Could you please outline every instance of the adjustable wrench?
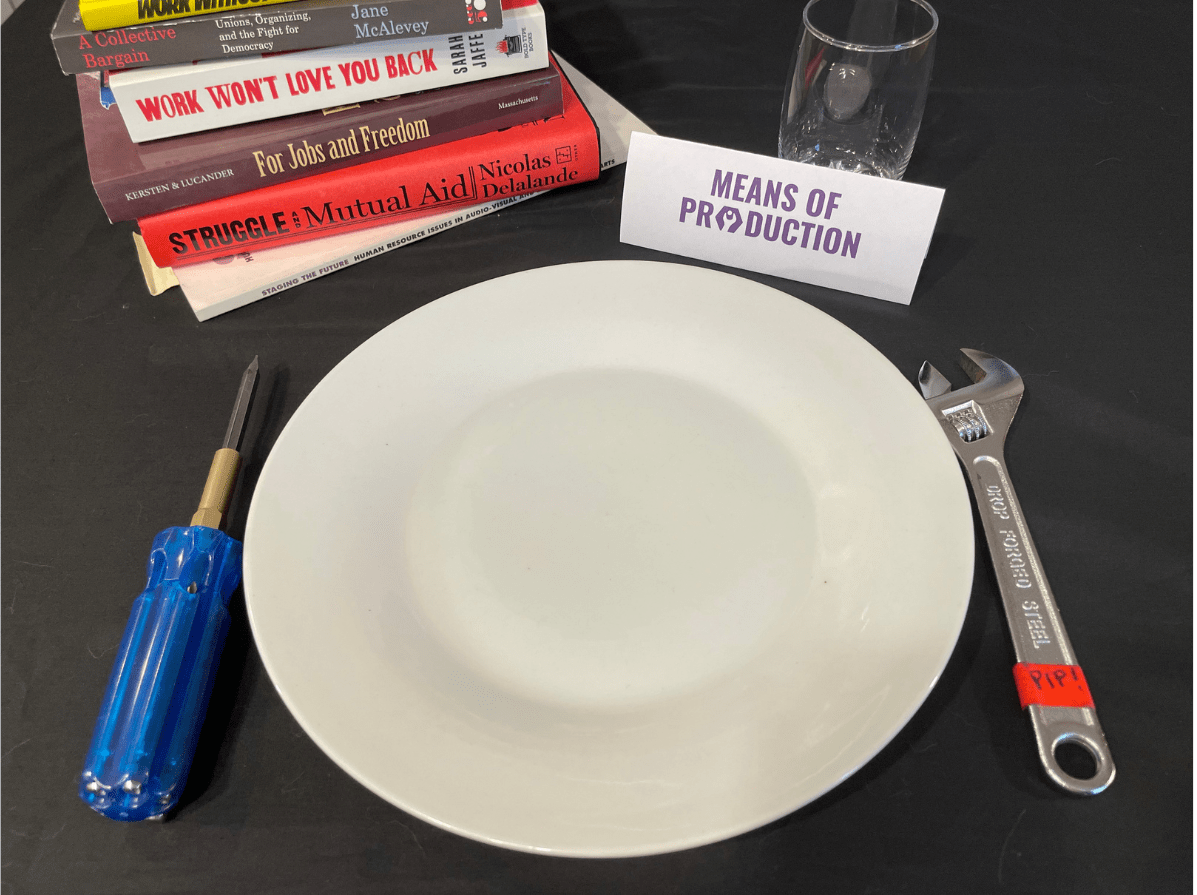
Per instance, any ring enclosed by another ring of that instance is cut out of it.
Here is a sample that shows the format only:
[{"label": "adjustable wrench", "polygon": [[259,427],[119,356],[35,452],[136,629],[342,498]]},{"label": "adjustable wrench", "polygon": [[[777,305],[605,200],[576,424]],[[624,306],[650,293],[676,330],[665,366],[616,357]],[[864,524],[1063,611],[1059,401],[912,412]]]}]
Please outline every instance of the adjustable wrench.
[{"label": "adjustable wrench", "polygon": [[[920,390],[948,437],[965,470],[977,502],[1013,642],[1017,663],[1014,669],[1020,699],[1031,719],[1040,758],[1050,780],[1068,792],[1085,796],[1100,793],[1114,780],[1115,768],[1086,683],[1075,656],[1006,469],[1004,441],[1023,394],[1023,380],[1010,365],[982,351],[962,348],[960,364],[975,384],[956,391],[939,371],[925,361],[918,376]],[[1097,764],[1093,778],[1084,781],[1065,772],[1055,756],[1057,746],[1073,742],[1088,751]]]}]

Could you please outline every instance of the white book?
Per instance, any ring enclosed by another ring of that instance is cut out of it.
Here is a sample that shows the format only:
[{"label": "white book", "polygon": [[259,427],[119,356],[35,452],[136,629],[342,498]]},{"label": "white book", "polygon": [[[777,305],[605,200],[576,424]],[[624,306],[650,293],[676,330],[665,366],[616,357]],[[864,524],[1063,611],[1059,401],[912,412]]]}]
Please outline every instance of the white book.
[{"label": "white book", "polygon": [[548,67],[549,62],[544,10],[538,3],[505,9],[501,29],[348,45],[296,52],[135,69],[109,74],[108,83],[132,141],[141,142],[487,79]]},{"label": "white book", "polygon": [[[172,286],[180,285],[189,304],[199,320],[205,320],[281,292],[292,287],[541,194],[534,193],[384,226],[182,266],[176,269],[156,267],[142,244],[137,247],[150,294],[158,295]],[[603,170],[626,162],[632,131],[654,133],[649,127],[558,55],[559,65],[595,121],[599,133],[601,164]]]}]

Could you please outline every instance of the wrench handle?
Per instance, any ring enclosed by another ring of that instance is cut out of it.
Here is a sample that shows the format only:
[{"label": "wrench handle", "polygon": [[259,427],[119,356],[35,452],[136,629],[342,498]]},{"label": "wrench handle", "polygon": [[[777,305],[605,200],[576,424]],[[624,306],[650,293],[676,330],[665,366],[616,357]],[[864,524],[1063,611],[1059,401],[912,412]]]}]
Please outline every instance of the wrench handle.
[{"label": "wrench handle", "polygon": [[[988,450],[962,457],[976,499],[1017,659],[1015,674],[1035,735],[1039,756],[1049,778],[1062,789],[1078,795],[1095,795],[1108,787],[1116,775],[1113,760],[1024,516],[1006,469],[1003,451]],[[1069,774],[1060,766],[1054,751],[1062,743],[1075,743],[1086,749],[1096,762],[1096,776],[1084,781]],[[1044,696],[1035,695],[1045,688]]]}]

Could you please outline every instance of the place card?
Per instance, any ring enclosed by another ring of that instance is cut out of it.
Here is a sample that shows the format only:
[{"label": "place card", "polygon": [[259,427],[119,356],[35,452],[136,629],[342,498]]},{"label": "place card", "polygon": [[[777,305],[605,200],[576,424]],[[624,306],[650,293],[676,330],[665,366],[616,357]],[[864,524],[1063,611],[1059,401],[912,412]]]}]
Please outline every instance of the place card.
[{"label": "place card", "polygon": [[632,134],[625,176],[620,237],[622,242],[909,305],[945,193],[942,189],[792,162],[787,160],[642,133]]}]

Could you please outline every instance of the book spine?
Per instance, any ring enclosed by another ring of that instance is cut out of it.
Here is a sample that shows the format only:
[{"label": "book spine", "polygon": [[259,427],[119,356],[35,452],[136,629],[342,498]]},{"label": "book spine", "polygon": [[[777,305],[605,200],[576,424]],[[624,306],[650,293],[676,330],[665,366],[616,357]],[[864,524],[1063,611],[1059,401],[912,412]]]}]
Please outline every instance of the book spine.
[{"label": "book spine", "polygon": [[[562,114],[561,78],[550,68],[541,76],[511,76],[453,91],[432,91],[418,96],[376,101],[351,109],[307,114],[279,121],[284,126],[252,143],[239,141],[231,147],[223,132],[210,134],[211,152],[193,146],[165,166],[131,172],[105,179],[93,176],[94,188],[111,221],[131,220],[268,186],[416,151]],[[171,139],[153,145],[157,157],[171,159]],[[89,152],[102,153],[105,148],[89,144]],[[81,89],[98,90],[98,84],[81,84]]]},{"label": "book spine", "polygon": [[67,74],[188,63],[199,60],[230,59],[272,52],[286,52],[398,39],[416,36],[446,35],[501,27],[501,5],[479,11],[469,3],[447,3],[442,0],[389,0],[383,5],[369,6],[346,0],[308,0],[298,7],[264,10],[251,9],[93,32],[81,26],[76,0],[67,0],[64,12],[50,34],[62,69]]},{"label": "book spine", "polygon": [[139,224],[148,251],[158,266],[173,266],[385,224],[594,179],[600,174],[600,152],[595,124],[570,87],[563,83],[565,113],[560,117],[320,175],[142,219]]},{"label": "book spine", "polygon": [[295,0],[79,0],[81,21],[88,30],[94,31],[182,18],[200,14],[226,13],[230,11],[244,10],[247,5],[254,6],[274,5]]},{"label": "book spine", "polygon": [[502,30],[385,42],[226,61],[117,72],[109,75],[109,84],[132,141],[141,142],[364,101],[471,82],[543,68],[549,64],[543,8],[537,4],[506,16],[507,23]]}]

